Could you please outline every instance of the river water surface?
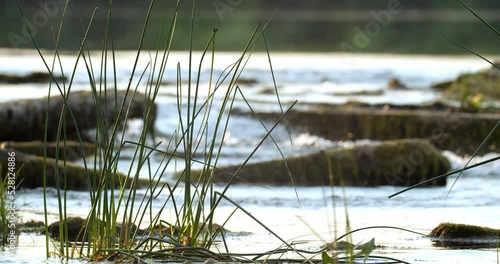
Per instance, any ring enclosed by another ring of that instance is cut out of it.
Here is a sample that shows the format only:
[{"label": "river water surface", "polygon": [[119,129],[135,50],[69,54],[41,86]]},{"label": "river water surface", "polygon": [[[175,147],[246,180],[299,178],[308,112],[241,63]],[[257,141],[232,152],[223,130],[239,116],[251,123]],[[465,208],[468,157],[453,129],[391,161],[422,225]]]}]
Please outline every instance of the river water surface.
[{"label": "river water surface", "polygon": [[[464,173],[452,190],[453,176],[448,179],[448,186],[416,189],[390,199],[387,197],[402,188],[387,186],[369,188],[351,187],[344,188],[323,186],[309,187],[232,185],[226,194],[288,242],[299,242],[298,248],[313,250],[345,233],[349,225],[351,230],[371,226],[395,226],[426,234],[442,222],[457,222],[499,228],[500,213],[500,164],[498,161]],[[354,100],[368,103],[415,104],[428,104],[440,99],[440,93],[430,88],[433,83],[454,78],[461,73],[476,71],[489,65],[476,57],[456,57],[393,55],[312,53],[277,53],[270,56],[281,103],[284,109],[298,99],[297,109],[313,103],[338,104]],[[427,239],[419,235],[391,229],[371,229],[354,233],[351,240],[355,243],[365,242],[374,237],[378,247],[373,254],[393,257],[412,263],[498,263],[498,249],[456,249],[436,247]],[[158,115],[155,126],[161,142],[167,142],[178,127],[177,102],[175,82],[177,77],[176,64],[180,63],[182,80],[187,81],[187,53],[176,52],[171,54],[157,99]],[[273,90],[273,81],[267,54],[253,54],[240,77],[251,82],[239,85],[247,99],[261,111],[279,111],[276,95],[269,92]],[[238,164],[246,158],[267,132],[256,119],[237,115],[230,122],[220,159],[220,164]],[[226,229],[236,232],[245,232],[246,235],[230,236],[228,240],[230,252],[262,252],[280,247],[282,242],[244,213],[237,211],[227,223]],[[280,124],[272,134],[285,156],[315,151],[322,148],[343,147],[355,144],[370,144],[369,140],[354,142],[335,142],[309,134],[297,133]],[[21,74],[45,70],[40,57],[31,51],[17,52],[5,50],[0,53],[0,74]],[[0,263],[37,262],[45,259],[44,237],[22,233],[15,256],[0,251]],[[16,201],[20,217],[25,221],[32,219],[43,220],[42,190],[21,190]],[[0,84],[0,101],[42,97],[48,94],[48,84]],[[90,208],[88,192],[68,191],[68,214],[85,217]],[[125,87],[131,74],[135,52],[118,52],[116,72],[119,86]],[[215,57],[214,80],[223,73],[225,68],[238,59],[238,53],[218,53]],[[279,158],[280,154],[273,143],[266,141],[251,160],[255,161]],[[89,90],[86,68],[81,65],[76,70],[73,90]],[[49,190],[48,197],[49,222],[57,220],[58,209],[55,191]],[[234,209],[230,203],[222,203],[215,215],[216,222],[223,222]],[[201,66],[201,93],[208,93],[209,62]],[[411,89],[405,90],[387,90],[387,80],[397,77]],[[455,170],[463,166],[469,159],[445,151]],[[63,68],[67,74],[74,66],[76,54],[64,54],[62,59]],[[134,76],[134,83],[148,64],[148,54],[144,54],[138,65],[140,70]],[[128,133],[133,139],[141,121],[130,122]],[[153,211],[158,210],[169,194],[164,193],[155,200]],[[162,179],[172,183],[174,168],[169,167]],[[242,98],[236,97],[235,108],[248,109]],[[498,154],[491,153],[475,159],[471,164]],[[123,172],[127,170],[131,160],[122,159]],[[170,220],[173,212],[165,212],[165,219]],[[193,61],[197,64],[200,54],[195,54]],[[144,87],[148,81],[142,80],[138,87]],[[98,53],[92,64],[98,65]],[[154,167],[161,159],[152,159]],[[179,202],[183,195],[178,191]]]}]

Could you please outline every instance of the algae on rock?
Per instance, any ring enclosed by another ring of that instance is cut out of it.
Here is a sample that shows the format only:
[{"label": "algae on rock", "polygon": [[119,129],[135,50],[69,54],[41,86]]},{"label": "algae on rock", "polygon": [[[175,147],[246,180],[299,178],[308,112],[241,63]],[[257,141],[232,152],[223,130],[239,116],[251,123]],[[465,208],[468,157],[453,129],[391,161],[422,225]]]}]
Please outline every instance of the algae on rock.
[{"label": "algae on rock", "polygon": [[[97,187],[100,183],[102,177],[114,177],[118,188],[120,184],[127,184],[124,186],[130,186],[130,184],[135,184],[140,187],[146,187],[153,183],[146,179],[140,179],[136,182],[132,179],[121,173],[117,172],[107,172],[111,175],[104,174],[104,171],[96,170],[92,167],[86,168],[78,164],[62,160],[57,161],[52,158],[46,158],[39,156],[25,154],[20,152],[16,152],[16,167],[18,171],[16,173],[16,182],[20,187],[29,188],[43,187],[43,171],[46,170],[46,179],[47,187],[55,187],[59,186],[68,190],[87,190],[90,186]],[[0,164],[7,168],[8,154],[9,150],[0,149]]]},{"label": "algae on rock", "polygon": [[469,248],[472,247],[476,248],[487,247],[497,247],[500,240],[500,229],[495,229],[487,227],[472,225],[452,223],[441,223],[430,232],[429,236],[436,246],[453,247],[465,247]]},{"label": "algae on rock", "polygon": [[[409,186],[445,173],[450,169],[450,163],[438,150],[427,141],[418,139],[404,139],[347,148],[337,148],[325,150],[307,155],[290,157],[283,159],[248,164],[241,168],[233,182],[238,183],[243,183],[247,182],[259,184],[286,185],[325,185],[370,186],[388,185],[399,186]],[[214,182],[227,182],[240,166],[229,166],[207,171],[192,171],[190,176],[199,177],[210,176]],[[446,184],[446,179],[442,178],[428,184],[442,186]],[[292,181],[286,168],[285,161],[294,180]],[[176,177],[183,177],[182,173]]]},{"label": "algae on rock", "polygon": [[[363,145],[345,149],[335,149],[324,151],[332,170],[332,176],[337,184],[360,186],[376,186],[380,185],[403,186],[410,186],[448,172],[451,166],[448,160],[431,144],[428,141],[419,139],[404,139],[400,140],[383,141],[378,144],[372,145]],[[442,186],[446,185],[446,179],[442,178],[431,182],[427,185],[433,185]]]},{"label": "algae on rock", "polygon": [[[76,118],[75,122],[70,118],[68,112],[66,112],[66,121],[65,134],[68,139],[78,139],[77,133],[82,133],[87,130],[96,128],[99,124],[98,120],[101,119],[106,127],[100,127],[100,129],[112,129],[116,123],[121,124],[125,123],[125,118],[144,118],[149,108],[151,108],[151,112],[149,118],[149,123],[144,125],[154,140],[154,124],[156,117],[156,106],[148,96],[144,94],[130,92],[126,95],[125,91],[106,90],[101,92],[95,97],[93,93],[88,91],[72,92],[68,95],[67,104]],[[9,129],[0,130],[0,141],[20,141],[43,140],[46,123],[48,128],[47,140],[52,141],[56,141],[61,114],[65,106],[63,98],[59,95],[50,97],[49,112],[48,120],[45,118],[47,107],[47,98],[12,101],[0,103],[0,127],[8,127]],[[124,108],[120,115],[118,110],[124,102]]]},{"label": "algae on rock", "polygon": [[481,112],[483,107],[480,105],[484,103],[500,102],[500,70],[492,66],[491,68],[473,73],[466,73],[459,76],[454,80],[435,84],[433,87],[437,88],[443,91],[443,97],[447,99],[459,101],[462,110],[474,112]]},{"label": "algae on rock", "polygon": [[[325,106],[318,106],[309,109],[289,112],[286,119],[289,124],[293,124],[294,130],[320,136],[330,140],[358,140],[362,139],[383,140],[390,140],[406,138],[419,138],[431,140],[434,145],[440,149],[453,151],[460,155],[474,153],[495,126],[500,116],[496,114],[474,113],[466,113],[443,111],[417,110],[394,109],[388,110],[378,109],[329,107]],[[498,129],[492,133],[491,138],[479,152],[479,154],[498,151],[500,142],[500,130]],[[259,117],[266,120],[274,120],[280,115],[276,113],[260,112]]]}]

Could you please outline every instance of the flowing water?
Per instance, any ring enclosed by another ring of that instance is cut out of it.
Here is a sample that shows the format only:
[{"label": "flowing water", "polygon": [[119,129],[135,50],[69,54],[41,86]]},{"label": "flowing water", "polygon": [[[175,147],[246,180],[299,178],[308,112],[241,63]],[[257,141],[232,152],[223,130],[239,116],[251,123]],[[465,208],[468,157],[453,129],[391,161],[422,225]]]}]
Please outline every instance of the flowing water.
[{"label": "flowing water", "polygon": [[[326,186],[306,187],[240,185],[231,186],[227,195],[288,242],[299,242],[298,248],[313,250],[345,233],[348,226],[352,229],[374,226],[395,226],[426,234],[442,222],[455,222],[499,228],[500,196],[500,161],[464,173],[451,190],[454,178],[450,176],[447,187],[420,188],[389,199],[390,195],[402,189],[398,187],[385,186],[369,188],[354,187],[334,188]],[[399,104],[429,104],[440,98],[440,94],[430,88],[433,83],[455,78],[458,74],[486,68],[488,64],[475,57],[456,57],[358,54],[302,53],[277,53],[270,56],[281,103],[284,108],[299,99],[298,109],[314,103],[337,104],[352,101]],[[352,234],[353,243],[365,242],[374,237],[378,247],[373,254],[393,257],[412,263],[498,263],[498,249],[453,249],[434,246],[431,241],[419,235],[392,229],[369,229]],[[176,64],[180,62],[182,81],[187,82],[187,53],[177,52],[171,54],[157,99],[158,113],[155,127],[164,146],[178,127],[177,102],[175,81],[177,77]],[[239,85],[249,102],[260,111],[276,111],[280,108],[273,90],[273,81],[267,54],[253,54],[240,77],[251,82]],[[257,120],[246,116],[236,115],[230,122],[229,129],[223,142],[220,164],[238,164],[246,158],[267,132]],[[280,247],[282,242],[243,212],[237,211],[227,223],[226,229],[242,234],[228,237],[230,252],[262,252]],[[292,132],[280,124],[272,134],[285,156],[316,151],[323,148],[342,147],[358,144],[370,144],[369,140],[354,142],[335,142],[314,135]],[[31,52],[14,53],[5,49],[0,54],[0,74],[21,74],[46,70],[38,55]],[[44,260],[44,237],[24,234],[19,239],[14,257],[6,251],[0,253],[0,262],[31,262]],[[18,212],[23,221],[32,219],[43,220],[42,190],[21,190],[15,204],[20,208]],[[29,98],[38,98],[48,95],[48,84],[0,84],[0,101]],[[68,191],[68,215],[85,216],[90,208],[88,192]],[[127,85],[135,53],[120,51],[117,55],[117,74],[119,88]],[[224,69],[239,58],[237,53],[217,53],[215,59],[214,76],[224,75]],[[273,142],[267,140],[256,153],[252,161],[276,159],[281,156]],[[88,90],[88,79],[85,67],[80,63],[75,76],[74,90]],[[48,198],[49,222],[55,221],[58,215],[56,192],[49,189]],[[210,70],[208,61],[201,66],[200,94],[207,94]],[[216,222],[223,222],[235,208],[228,202],[221,204],[215,215]],[[397,78],[409,86],[409,90],[387,90],[387,80]],[[468,159],[445,151],[455,170],[464,166]],[[76,54],[64,54],[61,59],[66,73],[72,69]],[[149,64],[145,53],[138,65],[140,70],[135,74],[134,85],[139,79],[140,73]],[[139,120],[129,123],[129,136],[133,138],[142,124]],[[163,177],[163,181],[174,182],[172,173],[183,165],[181,161],[176,169],[169,167]],[[156,198],[153,209],[157,211],[168,196],[167,192]],[[248,112],[247,104],[238,96],[235,100],[235,108]],[[131,161],[125,158],[119,163],[125,173]],[[493,153],[475,159],[471,164],[497,155]],[[164,219],[171,220],[172,212],[164,212]],[[160,157],[154,156],[152,167],[160,162]],[[198,63],[200,54],[195,54],[193,62]],[[96,53],[93,63],[95,68],[99,57]],[[144,87],[147,82],[143,79],[138,87]],[[183,100],[187,100],[187,92],[183,91]],[[183,198],[179,190],[178,202]],[[219,96],[214,102],[221,102]],[[141,176],[146,177],[146,171]]]}]

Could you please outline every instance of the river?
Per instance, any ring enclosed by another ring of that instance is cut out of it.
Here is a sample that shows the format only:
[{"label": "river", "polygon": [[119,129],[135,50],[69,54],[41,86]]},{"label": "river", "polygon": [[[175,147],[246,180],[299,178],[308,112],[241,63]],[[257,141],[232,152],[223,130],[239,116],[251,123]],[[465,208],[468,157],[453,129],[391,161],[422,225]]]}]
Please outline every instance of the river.
[{"label": "river", "polygon": [[[419,188],[389,199],[389,195],[399,191],[400,187],[383,186],[370,188],[317,186],[311,187],[236,185],[230,187],[227,195],[287,241],[300,241],[299,248],[314,250],[346,232],[348,224],[351,230],[371,226],[391,226],[409,229],[421,233],[428,233],[441,222],[455,222],[499,228],[500,210],[500,193],[497,188],[500,184],[500,162],[497,161],[464,173],[452,189],[454,177],[449,177],[447,187]],[[400,104],[429,104],[440,98],[440,93],[430,88],[432,84],[454,78],[461,73],[477,71],[489,66],[479,58],[468,56],[446,56],[320,53],[271,53],[272,66],[281,104],[286,108],[298,99],[298,108],[317,103],[334,104],[356,101],[377,104],[383,103]],[[498,263],[499,255],[496,249],[454,249],[434,246],[431,241],[419,235],[391,229],[369,229],[352,234],[352,241],[357,244],[374,238],[378,247],[372,254],[394,257],[411,263]],[[176,63],[180,64],[183,82],[189,76],[187,52],[172,52],[157,99],[158,115],[155,126],[159,141],[168,142],[169,137],[178,126],[176,88]],[[273,79],[266,53],[256,53],[250,58],[240,77],[250,81],[239,85],[248,100],[261,111],[274,111],[278,109],[276,94],[272,95]],[[230,123],[220,159],[220,164],[238,164],[246,158],[266,132],[256,120],[249,117],[237,116]],[[250,234],[228,237],[230,252],[263,252],[281,246],[281,241],[239,210],[227,223],[226,229],[236,232],[246,232]],[[367,140],[353,142],[335,142],[313,135],[290,131],[280,124],[272,134],[285,156],[325,148],[371,143]],[[3,49],[0,53],[0,73],[21,75],[45,69],[40,57],[32,51],[13,52]],[[44,237],[22,233],[15,257],[0,251],[0,263],[12,263],[44,261]],[[42,191],[38,190],[21,190],[16,202],[22,220],[43,219]],[[0,84],[0,101],[42,97],[48,94],[47,84]],[[90,208],[88,192],[68,191],[68,215],[85,216]],[[117,68],[118,86],[126,88],[135,52],[117,52]],[[214,80],[239,57],[239,53],[221,53],[215,55]],[[267,141],[256,153],[252,161],[275,159],[281,156],[275,145]],[[88,90],[88,78],[85,67],[81,64],[76,70],[73,90]],[[201,94],[206,94],[209,80],[210,63],[206,62],[200,67]],[[48,200],[49,222],[57,219],[57,199],[54,191],[49,190]],[[463,167],[469,159],[445,150],[454,170]],[[223,202],[215,216],[216,221],[223,222],[235,207]],[[71,71],[77,54],[65,53],[61,58],[65,73]],[[408,90],[387,90],[387,81],[395,77],[408,86]],[[148,53],[143,53],[134,78],[136,83],[142,71],[148,64]],[[139,120],[130,123],[128,134],[132,139],[141,125]],[[167,197],[166,193],[159,196],[153,211],[158,210]],[[241,97],[236,97],[235,108],[246,109],[246,104]],[[168,168],[163,180],[173,182],[173,168]],[[497,155],[493,153],[475,159],[471,164]],[[121,163],[125,172],[131,161],[125,158]],[[193,60],[197,70],[200,53],[196,53]],[[99,54],[95,54],[93,65],[98,65]],[[148,81],[142,80],[139,86],[144,87]],[[161,159],[153,159],[153,168]],[[165,212],[167,220],[172,212]]]}]

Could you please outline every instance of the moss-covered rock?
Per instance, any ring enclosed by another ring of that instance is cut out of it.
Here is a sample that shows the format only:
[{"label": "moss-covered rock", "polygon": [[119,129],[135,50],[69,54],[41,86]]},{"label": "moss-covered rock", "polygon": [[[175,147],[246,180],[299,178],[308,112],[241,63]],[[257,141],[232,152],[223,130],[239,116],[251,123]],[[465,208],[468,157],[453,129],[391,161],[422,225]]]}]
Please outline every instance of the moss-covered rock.
[{"label": "moss-covered rock", "polygon": [[453,99],[461,100],[468,99],[466,97],[473,97],[479,95],[484,96],[486,100],[500,100],[500,75],[492,73],[493,70],[488,70],[486,71],[481,71],[477,73],[472,73],[460,75],[457,79],[452,82],[449,87],[445,90],[444,95],[445,97]]},{"label": "moss-covered rock", "polygon": [[[450,169],[450,165],[446,158],[442,156],[438,150],[425,140],[405,139],[347,148],[337,148],[307,155],[287,158],[283,160],[277,160],[248,164],[239,171],[232,182],[283,185],[289,184],[302,185],[326,185],[369,186],[387,185],[400,186],[409,186],[445,173]],[[192,177],[210,177],[215,182],[227,182],[240,166],[221,167],[213,171],[192,171]],[[441,186],[446,184],[446,179],[442,178],[428,184]],[[291,174],[288,173],[287,166]]]},{"label": "moss-covered rock", "polygon": [[[16,176],[16,182],[20,187],[29,188],[43,187],[43,171],[46,171],[46,187],[57,187],[59,183],[60,189],[77,190],[87,190],[90,184],[96,188],[103,176],[115,181],[115,188],[120,187],[120,183],[127,184],[126,187],[132,185],[132,179],[128,179],[127,175],[117,172],[107,172],[96,170],[92,168],[87,169],[80,165],[67,161],[59,160],[48,158],[44,161],[43,157],[15,152]],[[6,170],[8,163],[9,151],[4,149],[0,149],[0,162],[3,168],[2,179],[7,176]],[[139,188],[149,186],[150,182],[144,179],[140,179],[136,184]]]},{"label": "moss-covered rock", "polygon": [[[149,112],[149,122],[144,126],[154,139],[154,124],[156,117],[156,106],[149,97],[141,93],[136,93],[119,90],[106,90],[95,95],[91,92],[83,91],[69,93],[67,100],[67,105],[76,119],[66,113],[65,133],[67,139],[79,139],[78,134],[85,140],[85,131],[98,127],[104,131],[112,129],[117,125],[122,126],[126,119],[137,118],[144,119]],[[47,141],[56,141],[62,111],[66,105],[61,95],[50,97],[48,118],[46,118],[47,104],[47,98],[11,101],[0,103],[0,127],[9,128],[0,130],[0,141],[20,141],[43,140],[46,125],[48,129],[47,134]],[[124,105],[123,112],[118,110]]]},{"label": "moss-covered rock", "polygon": [[[91,229],[94,228],[98,228],[101,230],[94,230],[100,234],[98,239],[102,239],[102,236],[109,236],[109,230],[105,230],[105,222],[100,220],[96,223],[94,223],[94,226],[87,224],[88,220],[80,217],[68,217],[62,221],[57,221],[49,225],[48,228],[49,236],[59,241],[61,228],[64,235],[67,231],[68,241],[86,241],[90,230],[84,230],[87,228]],[[136,225],[132,224],[124,228],[124,225],[118,222],[115,226],[113,234],[115,238],[124,237],[131,237],[138,231]]]},{"label": "moss-covered rock", "polygon": [[446,90],[453,82],[448,80],[449,81],[444,81],[432,84],[431,88],[433,88],[437,90],[442,91]]},{"label": "moss-covered rock", "polygon": [[471,225],[451,223],[441,223],[430,232],[429,236],[436,246],[455,247],[481,247],[496,246],[500,240],[500,229],[495,229],[486,227]]},{"label": "moss-covered rock", "polygon": [[62,221],[62,227],[60,221],[56,221],[48,226],[48,231],[50,236],[55,239],[59,239],[61,230],[62,229],[63,234],[68,233],[68,241],[82,241],[84,234],[84,228],[86,224],[86,220],[80,217],[68,217]]},{"label": "moss-covered rock", "polygon": [[[472,154],[492,130],[500,118],[500,114],[486,114],[425,110],[389,109],[390,110],[355,107],[335,107],[321,106],[308,109],[294,110],[290,111],[286,118],[288,123],[298,132],[305,132],[323,137],[332,140],[358,140],[362,139],[387,140],[406,138],[417,138],[430,139],[433,144],[440,149],[453,151],[459,154]],[[479,153],[496,152],[500,147],[500,130],[497,129]],[[276,113],[261,112],[257,114],[263,119],[276,120],[280,115]]]},{"label": "moss-covered rock", "polygon": [[[93,226],[87,225],[87,220],[80,217],[69,217],[62,221],[56,221],[48,226],[49,236],[55,240],[59,240],[61,223],[63,232],[67,230],[68,236],[68,241],[87,241],[87,235],[91,228],[100,228],[100,230],[94,230],[103,235],[98,235],[100,240],[104,235],[111,235],[105,233],[110,233],[109,230],[105,230],[106,222],[98,220],[97,226]],[[179,229],[174,226],[160,224],[153,227],[149,227],[145,229],[138,229],[137,225],[133,224],[125,225],[116,222],[113,234],[116,239],[126,237],[131,238],[135,236],[138,237],[148,237],[153,236],[161,238],[177,237]],[[85,228],[89,229],[85,233]]]},{"label": "moss-covered rock", "polygon": [[491,68],[474,73],[466,73],[461,75],[452,81],[444,82],[435,85],[433,86],[443,91],[443,97],[449,99],[459,101],[462,109],[467,111],[476,112],[481,111],[483,102],[500,102],[500,70],[494,67]]},{"label": "moss-covered rock", "polygon": [[[451,166],[448,160],[431,144],[427,140],[413,139],[406,139],[402,140],[385,141],[375,145],[364,145],[346,149],[333,149],[325,152],[328,162],[332,168],[333,181],[339,184],[361,186],[376,186],[381,185],[404,186],[410,186],[448,172]],[[442,178],[428,184],[442,186],[446,185],[446,179]]]},{"label": "moss-covered rock", "polygon": [[40,221],[32,220],[30,220],[26,222],[22,222],[18,224],[18,230],[21,232],[32,233],[41,234],[44,232],[45,226],[44,222]]},{"label": "moss-covered rock", "polygon": [[[0,83],[20,84],[23,83],[45,83],[50,81],[52,76],[48,73],[39,72],[35,72],[25,75],[21,76],[17,75],[12,75],[0,74]],[[55,80],[59,82],[65,82],[68,80],[64,77],[60,76],[54,76]]]},{"label": "moss-covered rock", "polygon": [[44,156],[44,146],[46,149],[46,156],[52,158],[56,158],[56,151],[59,151],[59,155],[58,158],[62,159],[63,157],[67,160],[71,161],[79,159],[85,156],[93,155],[96,151],[96,145],[93,143],[84,142],[80,144],[79,142],[73,141],[59,142],[59,145],[55,142],[47,142],[47,145],[42,141],[11,142],[13,141],[0,144],[0,149],[8,149],[22,152],[28,154],[39,156]]},{"label": "moss-covered rock", "polygon": [[398,79],[396,78],[392,78],[388,80],[387,87],[390,89],[408,89],[408,87]]}]

